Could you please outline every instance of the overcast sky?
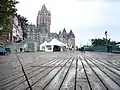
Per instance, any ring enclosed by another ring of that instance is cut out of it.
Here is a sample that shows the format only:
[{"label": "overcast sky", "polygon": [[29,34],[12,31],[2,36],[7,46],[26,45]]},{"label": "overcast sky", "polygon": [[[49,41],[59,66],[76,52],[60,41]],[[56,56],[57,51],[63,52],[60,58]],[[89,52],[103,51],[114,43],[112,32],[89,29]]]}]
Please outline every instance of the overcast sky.
[{"label": "overcast sky", "polygon": [[112,39],[113,40],[120,41],[120,1],[118,0],[19,0],[20,3],[17,6],[18,10],[18,14],[20,14],[26,17],[29,21],[29,23],[35,24],[36,26],[36,20],[38,13],[38,12],[41,8],[43,4],[45,4],[48,10],[51,11],[51,32],[57,32],[57,33],[64,28],[66,28],[67,32],[69,32],[71,28],[75,34],[76,38],[76,43],[77,45],[82,44],[87,44],[88,40],[92,38],[100,38],[105,37],[104,33],[106,29],[108,32],[108,37]]}]

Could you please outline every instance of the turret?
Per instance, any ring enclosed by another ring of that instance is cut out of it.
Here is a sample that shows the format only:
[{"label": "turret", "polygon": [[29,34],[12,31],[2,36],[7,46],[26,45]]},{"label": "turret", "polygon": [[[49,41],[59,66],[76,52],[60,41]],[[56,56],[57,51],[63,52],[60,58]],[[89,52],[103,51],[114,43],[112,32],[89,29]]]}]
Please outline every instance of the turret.
[{"label": "turret", "polygon": [[69,38],[75,38],[75,36],[73,32],[72,31],[71,29],[69,33]]}]

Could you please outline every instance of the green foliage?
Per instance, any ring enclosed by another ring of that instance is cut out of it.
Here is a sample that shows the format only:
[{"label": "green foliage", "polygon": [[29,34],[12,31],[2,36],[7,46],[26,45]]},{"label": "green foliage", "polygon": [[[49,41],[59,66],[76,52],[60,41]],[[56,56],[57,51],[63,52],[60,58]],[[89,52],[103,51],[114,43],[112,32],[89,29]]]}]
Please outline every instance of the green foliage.
[{"label": "green foliage", "polygon": [[99,39],[91,39],[92,45],[95,46],[102,45],[111,44],[115,44],[117,42],[113,41],[109,40],[111,39],[106,40],[105,38],[101,39],[97,38]]},{"label": "green foliage", "polygon": [[10,16],[10,15],[14,15],[16,13],[17,9],[16,10],[15,6],[18,2],[19,1],[11,0],[0,0],[0,25],[1,31],[6,31],[4,32],[12,30],[11,29]]},{"label": "green foliage", "polygon": [[27,38],[27,29],[28,21],[24,16],[18,15],[18,19],[19,19],[21,23],[21,27],[23,31],[23,39]]}]

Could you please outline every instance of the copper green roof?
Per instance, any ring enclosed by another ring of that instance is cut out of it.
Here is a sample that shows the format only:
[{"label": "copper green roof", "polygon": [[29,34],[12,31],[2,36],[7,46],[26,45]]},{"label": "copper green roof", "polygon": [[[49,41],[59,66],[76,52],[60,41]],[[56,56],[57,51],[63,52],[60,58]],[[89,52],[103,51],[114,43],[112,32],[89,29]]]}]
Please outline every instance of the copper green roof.
[{"label": "copper green roof", "polygon": [[43,6],[42,4],[41,12],[44,12],[42,13],[47,12],[48,12],[47,7],[46,9],[45,3]]}]

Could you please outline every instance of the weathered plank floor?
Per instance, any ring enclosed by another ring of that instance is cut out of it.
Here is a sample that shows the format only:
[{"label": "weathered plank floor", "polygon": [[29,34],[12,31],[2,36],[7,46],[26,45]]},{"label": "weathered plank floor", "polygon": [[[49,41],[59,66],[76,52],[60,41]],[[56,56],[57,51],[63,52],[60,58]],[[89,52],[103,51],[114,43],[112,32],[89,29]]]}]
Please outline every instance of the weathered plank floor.
[{"label": "weathered plank floor", "polygon": [[[18,53],[18,55],[24,67],[25,71],[26,74],[29,80],[32,90],[120,90],[120,55],[116,54],[101,53],[95,52],[97,53],[89,52],[82,53],[80,52],[55,52],[49,53],[41,52],[38,52],[34,53]],[[0,90],[30,90],[25,77],[20,66],[20,64],[16,55],[12,54],[8,56],[0,56]]]}]

